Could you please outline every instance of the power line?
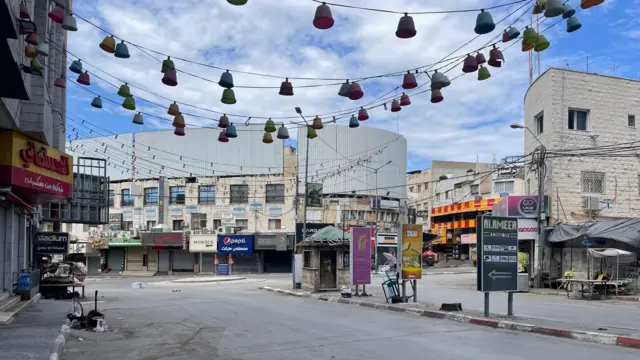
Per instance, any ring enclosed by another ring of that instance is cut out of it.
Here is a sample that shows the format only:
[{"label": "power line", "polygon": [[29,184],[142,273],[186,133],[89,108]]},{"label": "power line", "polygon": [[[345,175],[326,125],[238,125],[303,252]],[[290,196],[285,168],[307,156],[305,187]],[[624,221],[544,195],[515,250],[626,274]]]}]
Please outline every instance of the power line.
[{"label": "power line", "polygon": [[422,15],[445,14],[462,13],[475,12],[479,12],[485,10],[492,10],[528,1],[531,0],[521,0],[487,7],[481,8],[454,9],[450,10],[428,11],[401,11],[385,9],[364,7],[328,2],[320,0],[312,0],[313,2],[320,3],[337,7],[360,10],[366,11],[387,13],[396,14]]}]

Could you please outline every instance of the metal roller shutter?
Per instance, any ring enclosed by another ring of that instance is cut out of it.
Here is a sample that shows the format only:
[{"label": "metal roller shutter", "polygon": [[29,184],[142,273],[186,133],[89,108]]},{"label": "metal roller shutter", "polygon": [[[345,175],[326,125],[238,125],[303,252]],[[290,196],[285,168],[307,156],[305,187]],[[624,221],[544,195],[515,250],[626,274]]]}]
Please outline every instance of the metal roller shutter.
[{"label": "metal roller shutter", "polygon": [[173,251],[172,271],[177,272],[193,272],[194,262],[194,254],[186,251]]},{"label": "metal roller shutter", "polygon": [[110,248],[108,251],[108,268],[111,268],[112,271],[119,272],[124,270],[123,267],[124,248]]},{"label": "metal roller shutter", "polygon": [[19,265],[18,261],[19,255],[18,251],[19,247],[19,219],[20,215],[13,211],[12,222],[12,230],[11,249],[11,270],[12,278],[11,276],[12,281],[16,281],[19,270]]},{"label": "metal roller shutter", "polygon": [[89,276],[95,276],[100,274],[100,263],[101,259],[100,256],[89,256],[91,257],[87,257],[87,272]]},{"label": "metal roller shutter", "polygon": [[158,251],[158,272],[167,273],[170,271],[170,263],[169,259],[170,255],[170,252],[165,250],[160,250],[162,251]]},{"label": "metal roller shutter", "polygon": [[0,205],[0,292],[3,292],[4,290],[8,290],[5,284],[5,280],[6,276],[5,271],[5,251],[6,241],[5,243],[6,236],[5,232],[6,226],[6,208]]},{"label": "metal roller shutter", "polygon": [[201,254],[202,258],[202,266],[200,271],[206,273],[215,273],[215,262],[214,258],[215,254],[213,253],[203,253]]}]

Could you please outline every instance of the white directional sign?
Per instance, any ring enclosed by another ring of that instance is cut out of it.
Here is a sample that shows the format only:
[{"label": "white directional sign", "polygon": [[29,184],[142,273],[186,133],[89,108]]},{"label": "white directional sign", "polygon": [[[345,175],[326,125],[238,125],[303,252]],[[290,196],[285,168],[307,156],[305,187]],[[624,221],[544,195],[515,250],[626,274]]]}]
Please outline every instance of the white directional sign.
[{"label": "white directional sign", "polygon": [[477,243],[478,255],[477,290],[482,292],[505,291],[517,291],[517,283],[518,265],[517,261],[518,247],[518,219],[514,217],[480,216],[476,220],[477,226]]}]

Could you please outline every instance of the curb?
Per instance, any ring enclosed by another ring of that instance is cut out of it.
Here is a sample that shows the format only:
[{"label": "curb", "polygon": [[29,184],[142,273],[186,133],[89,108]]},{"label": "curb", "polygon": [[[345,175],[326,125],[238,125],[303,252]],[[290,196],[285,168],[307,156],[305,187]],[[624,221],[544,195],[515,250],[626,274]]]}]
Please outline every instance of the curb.
[{"label": "curb", "polygon": [[69,320],[67,319],[63,325],[62,325],[59,333],[55,340],[54,345],[51,351],[49,356],[49,360],[59,360],[62,356],[66,342],[70,332]]},{"label": "curb", "polygon": [[169,282],[176,284],[180,284],[201,283],[211,283],[228,282],[245,280],[248,278],[244,277],[229,277],[231,278],[226,278],[211,280],[207,280],[203,279],[201,280],[189,278],[185,279],[169,280]]},{"label": "curb", "polygon": [[476,274],[476,271],[463,271],[461,272],[444,272],[428,273],[424,273],[422,274],[426,276],[439,275],[447,275],[466,274]]},{"label": "curb", "polygon": [[640,338],[635,338],[610,334],[585,331],[543,327],[530,324],[481,317],[477,317],[456,313],[403,307],[395,305],[374,303],[358,300],[325,295],[315,296],[301,292],[297,292],[269,287],[260,287],[260,289],[273,292],[301,297],[309,297],[317,300],[336,303],[347,304],[404,313],[435,319],[453,321],[487,327],[514,331],[534,333],[536,334],[571,339],[586,342],[640,349]]},{"label": "curb", "polygon": [[[28,307],[40,301],[41,297],[40,292],[28,301],[21,304],[10,312],[0,312],[0,324],[5,324],[9,323],[14,316],[20,313]],[[20,303],[20,301],[17,301],[16,304]]]}]

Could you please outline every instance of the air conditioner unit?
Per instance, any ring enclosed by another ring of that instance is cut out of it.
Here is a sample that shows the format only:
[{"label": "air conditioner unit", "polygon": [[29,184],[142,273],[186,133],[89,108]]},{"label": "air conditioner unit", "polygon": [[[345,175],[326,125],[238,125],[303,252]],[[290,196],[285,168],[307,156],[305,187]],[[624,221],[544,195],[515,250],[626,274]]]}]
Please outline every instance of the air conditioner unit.
[{"label": "air conditioner unit", "polygon": [[220,233],[225,233],[225,228],[221,226],[217,228],[217,232]]},{"label": "air conditioner unit", "polygon": [[229,234],[234,234],[236,231],[235,227],[225,227],[225,229],[224,233]]},{"label": "air conditioner unit", "polygon": [[583,209],[586,211],[599,211],[600,209],[600,198],[596,196],[585,196],[582,198],[583,202]]},{"label": "air conditioner unit", "polygon": [[134,229],[130,230],[129,231],[129,235],[134,236],[136,235],[136,230]]}]

